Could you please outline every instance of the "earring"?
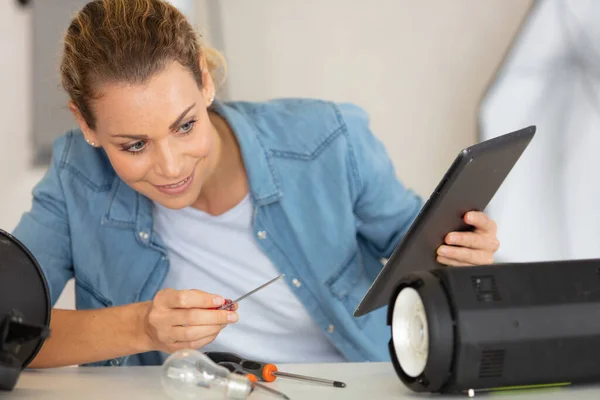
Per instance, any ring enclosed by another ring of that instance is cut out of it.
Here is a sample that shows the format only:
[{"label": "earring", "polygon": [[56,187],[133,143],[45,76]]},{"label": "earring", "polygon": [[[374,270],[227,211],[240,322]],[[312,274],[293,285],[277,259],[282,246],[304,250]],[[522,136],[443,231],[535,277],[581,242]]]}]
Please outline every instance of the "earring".
[{"label": "earring", "polygon": [[215,94],[214,91],[209,100],[209,106],[212,105],[212,104],[214,100]]},{"label": "earring", "polygon": [[91,141],[88,139],[86,139],[87,142],[90,146],[95,147],[95,142]]}]

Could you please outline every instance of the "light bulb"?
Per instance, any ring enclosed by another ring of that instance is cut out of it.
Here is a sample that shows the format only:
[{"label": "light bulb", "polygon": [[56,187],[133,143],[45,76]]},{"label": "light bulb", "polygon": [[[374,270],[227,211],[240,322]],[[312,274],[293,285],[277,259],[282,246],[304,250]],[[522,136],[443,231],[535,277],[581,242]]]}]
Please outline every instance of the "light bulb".
[{"label": "light bulb", "polygon": [[214,397],[234,400],[247,398],[252,391],[252,384],[246,376],[230,372],[227,368],[216,364],[206,355],[196,350],[179,350],[168,357],[163,364],[162,385],[167,395],[175,400],[207,398],[208,391],[221,395]]}]

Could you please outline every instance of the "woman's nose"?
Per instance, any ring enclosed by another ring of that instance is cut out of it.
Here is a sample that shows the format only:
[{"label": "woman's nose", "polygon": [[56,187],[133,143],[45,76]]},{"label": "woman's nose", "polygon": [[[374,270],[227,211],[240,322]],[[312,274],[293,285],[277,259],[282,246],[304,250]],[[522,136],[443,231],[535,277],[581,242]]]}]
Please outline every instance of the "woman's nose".
[{"label": "woman's nose", "polygon": [[182,167],[177,152],[168,145],[164,145],[159,149],[156,163],[157,169],[157,173],[163,177],[173,179],[181,177]]}]

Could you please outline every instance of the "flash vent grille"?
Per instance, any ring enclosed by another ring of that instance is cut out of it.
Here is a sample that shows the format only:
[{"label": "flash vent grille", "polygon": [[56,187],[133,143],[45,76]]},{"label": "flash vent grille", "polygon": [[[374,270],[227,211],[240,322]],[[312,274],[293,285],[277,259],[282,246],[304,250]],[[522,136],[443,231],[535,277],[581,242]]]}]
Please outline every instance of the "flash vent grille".
[{"label": "flash vent grille", "polygon": [[482,352],[479,369],[479,378],[497,378],[502,376],[505,358],[505,350],[486,350]]}]

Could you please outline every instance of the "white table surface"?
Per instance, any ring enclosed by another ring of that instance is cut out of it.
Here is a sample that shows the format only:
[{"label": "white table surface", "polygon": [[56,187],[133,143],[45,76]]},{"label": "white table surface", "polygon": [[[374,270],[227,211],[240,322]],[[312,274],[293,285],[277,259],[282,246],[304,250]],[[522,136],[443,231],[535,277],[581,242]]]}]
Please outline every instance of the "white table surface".
[{"label": "white table surface", "polygon": [[[161,367],[78,367],[38,370],[27,370],[22,373],[13,392],[0,392],[0,400],[27,399],[77,399],[84,400],[107,399],[164,400],[169,398],[164,394],[160,381]],[[345,363],[343,364],[300,364],[278,365],[281,371],[321,377],[346,382],[347,388],[337,388],[281,378],[267,385],[283,392],[292,399],[328,400],[345,399],[359,399],[376,400],[393,399],[402,400],[460,398],[468,399],[467,395],[451,396],[413,393],[407,389],[397,377],[390,363]],[[581,387],[568,387],[525,391],[501,392],[504,399],[543,400],[600,399],[600,385]],[[278,399],[274,395],[255,392],[250,395],[249,399]],[[202,395],[197,399],[207,399],[222,398],[211,394],[206,389],[197,389]],[[476,393],[475,398],[498,397],[499,394]]]}]

